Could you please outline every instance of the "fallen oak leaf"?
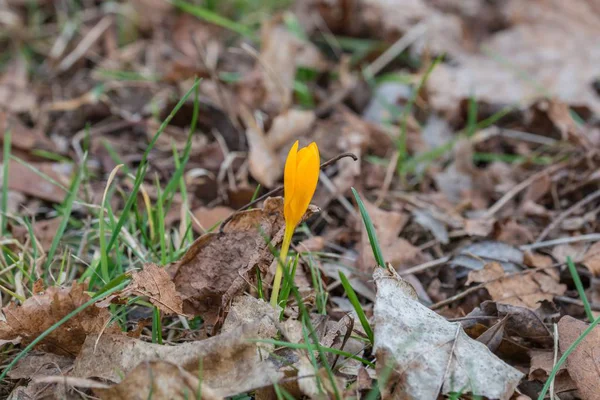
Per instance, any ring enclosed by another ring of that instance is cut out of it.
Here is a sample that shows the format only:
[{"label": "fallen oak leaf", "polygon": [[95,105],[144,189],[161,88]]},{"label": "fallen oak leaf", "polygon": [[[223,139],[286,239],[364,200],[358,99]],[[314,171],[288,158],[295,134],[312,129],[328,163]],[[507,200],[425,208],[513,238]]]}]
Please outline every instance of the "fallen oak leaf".
[{"label": "fallen oak leaf", "polygon": [[374,350],[378,358],[377,369],[378,374],[393,372],[384,389],[391,398],[425,399],[436,398],[439,393],[445,394],[460,390],[464,393],[471,392],[476,395],[506,400],[511,396],[523,375],[522,373],[505,363],[490,352],[486,346],[468,337],[458,322],[453,324],[418,302],[414,289],[405,281],[388,265],[387,269],[377,268],[373,275],[377,289],[377,296],[374,309],[375,341]]},{"label": "fallen oak leaf", "polygon": [[[90,300],[90,296],[85,292],[87,284],[74,282],[70,288],[50,287],[44,293],[30,297],[21,306],[12,303],[2,309],[5,317],[5,321],[0,321],[0,340],[10,340],[18,337],[22,337],[22,343],[26,345],[34,340],[57,322]],[[38,344],[38,348],[48,352],[61,355],[74,356],[78,354],[88,334],[101,332],[112,333],[119,332],[119,328],[114,325],[106,327],[111,319],[110,311],[92,305],[71,318],[52,332]]]}]

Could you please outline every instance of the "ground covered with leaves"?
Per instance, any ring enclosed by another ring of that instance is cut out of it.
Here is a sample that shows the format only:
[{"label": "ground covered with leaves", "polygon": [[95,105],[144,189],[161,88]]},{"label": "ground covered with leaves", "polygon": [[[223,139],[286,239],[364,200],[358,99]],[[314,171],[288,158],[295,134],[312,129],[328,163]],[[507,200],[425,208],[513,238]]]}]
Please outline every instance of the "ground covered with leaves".
[{"label": "ground covered with leaves", "polygon": [[[291,399],[296,398],[393,399],[596,399],[600,397],[600,232],[598,221],[600,145],[600,0],[349,0],[263,1],[241,0],[26,1],[0,0],[0,139],[2,143],[0,192],[1,398],[22,399]],[[294,141],[318,144],[322,163],[316,195],[294,237],[277,307],[268,304],[284,229],[282,189],[285,158]]]}]

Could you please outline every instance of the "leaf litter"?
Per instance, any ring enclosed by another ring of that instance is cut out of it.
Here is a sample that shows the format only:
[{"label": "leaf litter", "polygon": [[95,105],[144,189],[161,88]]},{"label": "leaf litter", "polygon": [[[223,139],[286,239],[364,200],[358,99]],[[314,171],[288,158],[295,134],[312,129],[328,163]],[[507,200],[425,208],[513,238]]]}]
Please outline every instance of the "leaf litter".
[{"label": "leaf litter", "polygon": [[[105,8],[94,2],[57,8],[46,2],[7,1],[0,10],[8,35],[0,35],[0,137],[3,147],[0,171],[0,268],[2,364],[9,365],[0,395],[15,398],[190,398],[200,389],[206,399],[238,395],[256,398],[296,397],[339,398],[398,395],[403,398],[468,397],[470,392],[492,398],[537,398],[553,375],[555,395],[594,398],[594,329],[583,342],[576,340],[599,309],[598,143],[597,3],[582,0],[521,2],[402,0],[264,2],[203,2],[138,0]],[[291,253],[298,254],[294,284],[282,309],[267,305],[284,227],[281,198],[260,196],[281,185],[286,152],[295,141],[317,143],[323,162],[350,151],[360,159],[342,158],[322,169],[312,207],[296,231]],[[374,269],[372,246],[352,198],[351,186],[362,194],[384,257],[401,277]],[[80,307],[116,284],[124,288],[76,313]],[[578,287],[565,264],[570,256],[584,288]],[[356,300],[340,285],[340,270],[349,278]],[[556,371],[555,363],[574,341],[579,344]],[[372,325],[376,343],[370,343],[359,316]],[[83,180],[74,197],[68,196],[77,171]],[[420,332],[425,320],[438,330]],[[106,187],[111,170],[123,166]],[[187,92],[199,76],[198,91]],[[415,344],[413,359],[405,344]],[[170,115],[185,92],[188,96]]]}]

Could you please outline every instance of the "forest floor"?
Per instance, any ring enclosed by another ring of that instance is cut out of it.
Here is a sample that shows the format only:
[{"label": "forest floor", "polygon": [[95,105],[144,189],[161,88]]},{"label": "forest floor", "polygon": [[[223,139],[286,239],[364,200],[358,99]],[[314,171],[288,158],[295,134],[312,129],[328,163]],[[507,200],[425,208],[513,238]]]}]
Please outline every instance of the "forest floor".
[{"label": "forest floor", "polygon": [[[600,256],[600,119],[600,2],[594,0],[487,1],[483,0],[322,0],[292,1],[214,0],[52,1],[0,0],[0,318],[0,397],[16,399],[290,399],[294,398],[511,399],[597,399],[600,392]],[[317,190],[303,222],[297,227],[276,308],[269,303],[283,232],[283,170],[289,149],[297,139],[301,147],[316,142],[322,163]]]}]

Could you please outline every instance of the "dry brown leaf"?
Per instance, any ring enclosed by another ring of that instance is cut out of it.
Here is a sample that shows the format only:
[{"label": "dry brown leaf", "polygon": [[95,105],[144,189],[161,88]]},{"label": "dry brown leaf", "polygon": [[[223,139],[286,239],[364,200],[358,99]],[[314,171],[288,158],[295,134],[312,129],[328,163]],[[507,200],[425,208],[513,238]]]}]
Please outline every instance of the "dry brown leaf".
[{"label": "dry brown leaf", "polygon": [[142,362],[129,373],[122,382],[107,389],[94,389],[95,394],[104,399],[123,400],[144,400],[148,399],[161,400],[174,400],[196,398],[201,393],[201,399],[214,400],[224,398],[216,394],[206,383],[199,380],[197,375],[192,374],[175,364],[158,360],[156,361]]},{"label": "dry brown leaf", "polygon": [[[267,271],[273,259],[265,238],[270,239],[273,246],[277,246],[282,239],[284,222],[283,215],[283,199],[278,197],[265,200],[263,208],[250,210],[236,214],[224,228],[223,233],[214,232],[204,235],[195,241],[180,261],[170,266],[169,270],[176,288],[183,298],[183,309],[186,314],[200,315],[210,323],[214,323],[219,313],[233,298],[242,293],[248,282],[254,278],[252,271],[256,268],[263,272]],[[318,210],[311,206],[305,218]]]},{"label": "dry brown leaf", "polygon": [[47,376],[64,375],[72,368],[73,362],[73,358],[56,354],[40,352],[35,351],[30,353],[22,359],[8,372],[7,376],[11,379],[32,379],[41,376]]},{"label": "dry brown leaf", "polygon": [[327,64],[321,53],[314,44],[301,40],[280,23],[279,18],[275,18],[263,25],[261,32],[261,46],[259,62],[256,68],[261,72],[266,92],[266,96],[263,106],[268,112],[276,115],[288,109],[292,102],[292,96],[297,66],[304,66],[319,70],[326,68]]},{"label": "dry brown leaf", "polygon": [[132,295],[147,297],[150,302],[166,314],[183,314],[182,300],[173,283],[166,269],[155,264],[149,263],[144,265],[143,270],[132,273],[132,282],[123,290],[122,294],[134,294]]},{"label": "dry brown leaf", "polygon": [[454,48],[452,53],[453,64],[440,64],[433,72],[427,82],[431,104],[435,108],[456,116],[461,99],[472,97],[493,104],[506,104],[529,103],[537,97],[549,94],[570,105],[585,106],[597,113],[600,109],[600,100],[595,92],[592,84],[597,78],[597,66],[600,55],[596,40],[600,32],[600,17],[597,11],[597,3],[584,0],[563,1],[559,0],[545,0],[530,2],[513,0],[496,3],[497,12],[503,15],[506,28],[497,31],[479,45],[484,55]]},{"label": "dry brown leaf", "polygon": [[[67,192],[60,187],[46,180],[29,168],[11,159],[9,166],[9,174],[8,185],[9,189],[36,198],[52,202],[59,203],[63,201]],[[38,170],[55,181],[62,184],[67,187],[69,186],[69,176],[72,171],[72,165],[56,163],[45,163],[29,163],[30,166]]]},{"label": "dry brown leaf", "polygon": [[[0,339],[11,339],[21,336],[23,344],[28,344],[55,323],[86,302],[90,300],[90,296],[84,292],[88,285],[74,282],[71,288],[50,287],[42,295],[35,295],[27,299],[22,305],[18,306],[13,302],[2,309],[6,321],[0,321]],[[119,328],[115,325],[106,327],[112,316],[108,310],[92,305],[73,317],[49,334],[37,347],[45,351],[61,355],[74,356],[78,354],[85,340],[87,335],[103,331],[107,333],[119,332]]]},{"label": "dry brown leaf", "polygon": [[290,109],[274,118],[272,125],[268,133],[268,138],[271,148],[276,150],[289,143],[306,135],[314,123],[316,118],[314,111]]},{"label": "dry brown leaf", "polygon": [[[536,380],[544,382],[548,379],[549,375],[553,369],[555,364],[554,359],[554,355],[552,351],[544,351],[534,350],[530,352],[531,359],[528,380]],[[560,392],[575,390],[576,386],[568,373],[565,363],[559,369],[555,378],[554,389],[556,393],[562,393]]]},{"label": "dry brown leaf", "polygon": [[505,330],[509,336],[516,336],[545,347],[550,347],[553,343],[553,338],[551,333],[545,323],[546,319],[556,312],[550,307],[550,303],[543,303],[541,307],[535,310],[529,308],[506,304],[498,303],[491,301],[484,301],[481,305],[473,310],[469,315],[475,318],[466,320],[461,323],[465,329],[469,328],[476,324],[477,319],[475,317],[483,316],[501,318],[507,318],[505,326]]},{"label": "dry brown leaf", "polygon": [[[61,222],[62,218],[58,217],[47,220],[38,221],[33,224],[33,232],[36,240],[43,249],[44,251],[48,251],[50,248],[53,240]],[[30,239],[29,234],[29,229],[25,226],[20,225],[18,226],[13,226],[11,230],[14,237],[23,243],[28,239]]]},{"label": "dry brown leaf", "polygon": [[29,87],[28,70],[27,60],[25,56],[18,56],[8,63],[4,69],[4,73],[0,78],[0,109],[7,110],[12,113],[19,113],[32,112],[35,108],[37,99],[34,91]]},{"label": "dry brown leaf", "polygon": [[230,331],[208,339],[169,346],[150,343],[120,335],[89,335],[75,363],[73,376],[89,378],[99,378],[118,383],[122,380],[121,372],[127,374],[139,365],[154,361],[162,361],[175,364],[198,377],[198,367],[202,366],[202,382],[214,390],[217,395],[228,396],[269,385],[278,380],[281,376],[274,364],[266,358],[268,354],[262,354],[258,345],[250,339],[261,339],[259,325],[250,325],[246,324]]},{"label": "dry brown leaf", "polygon": [[516,246],[524,245],[533,242],[535,238],[534,234],[527,227],[522,225],[511,219],[504,224],[500,224],[498,233],[496,239],[501,242]]},{"label": "dry brown leaf", "polygon": [[546,300],[551,302],[556,295],[563,295],[566,290],[566,285],[559,284],[557,280],[549,275],[541,271],[530,273],[526,273],[511,275],[506,275],[504,270],[500,264],[496,262],[490,262],[482,269],[469,272],[468,279],[466,284],[475,283],[486,283],[485,287],[493,300],[499,303],[507,304],[535,309],[540,308],[540,302]]},{"label": "dry brown leaf", "polygon": [[[368,213],[372,220],[381,249],[385,260],[401,270],[402,266],[416,259],[420,254],[420,250],[409,242],[398,236],[410,218],[404,212],[390,211],[385,211],[380,209],[368,201],[364,201],[365,206]],[[366,272],[371,270],[376,263],[366,230],[361,220],[360,222],[361,234],[360,261],[359,266],[361,270]]]},{"label": "dry brown leaf", "polygon": [[588,249],[583,258],[583,263],[588,269],[595,277],[600,277],[600,242],[597,242]]},{"label": "dry brown leaf", "polygon": [[267,140],[267,137],[262,129],[256,122],[254,118],[246,108],[241,107],[241,115],[246,125],[246,135],[248,142],[249,150],[248,161],[251,174],[260,184],[268,188],[272,188],[283,173],[283,165],[279,157]]},{"label": "dry brown leaf", "polygon": [[[566,363],[569,374],[577,386],[580,395],[583,400],[588,400],[597,399],[600,392],[600,370],[598,367],[600,364],[600,329],[593,329],[577,346],[568,357]],[[582,321],[577,320],[569,316],[565,316],[560,319],[558,326],[560,351],[564,353],[569,347],[583,332],[589,325]]]},{"label": "dry brown leaf", "polygon": [[235,210],[229,207],[223,206],[217,206],[213,208],[201,207],[194,210],[193,214],[195,218],[200,224],[201,226],[194,222],[193,226],[194,230],[200,233],[204,233],[211,228],[215,227],[221,222],[231,215]]},{"label": "dry brown leaf", "polygon": [[41,131],[29,128],[22,123],[19,119],[8,114],[0,111],[0,141],[3,141],[5,133],[10,131],[11,135],[11,145],[15,148],[21,150],[38,150],[57,151],[52,141],[45,136]]},{"label": "dry brown leaf", "polygon": [[231,307],[221,329],[222,334],[231,331],[245,324],[258,324],[258,333],[260,337],[274,337],[278,334],[275,325],[279,318],[280,309],[275,309],[268,303],[264,301],[248,295],[243,295],[236,298],[232,301]]},{"label": "dry brown leaf", "polygon": [[459,323],[452,323],[420,303],[413,288],[388,265],[388,269],[376,268],[373,275],[377,288],[377,296],[374,310],[375,342],[374,347],[377,357],[377,373],[389,372],[389,368],[393,367],[392,374],[382,393],[382,397],[416,399],[435,399],[438,395],[460,390],[463,394],[469,392],[490,398],[507,400],[512,395],[522,376],[521,372],[508,365],[491,353],[485,345],[468,337]]}]

